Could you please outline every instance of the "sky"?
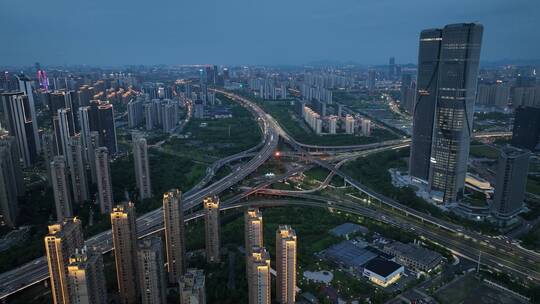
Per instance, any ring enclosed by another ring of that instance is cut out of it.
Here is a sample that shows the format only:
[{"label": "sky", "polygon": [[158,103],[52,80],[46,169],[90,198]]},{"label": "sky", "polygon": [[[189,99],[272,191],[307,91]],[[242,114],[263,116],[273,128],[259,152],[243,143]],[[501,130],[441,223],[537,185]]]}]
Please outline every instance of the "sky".
[{"label": "sky", "polygon": [[162,64],[252,64],[293,65],[317,62],[351,62],[370,65],[387,63],[389,57],[394,56],[397,63],[417,63],[418,35],[422,29],[440,27],[450,23],[478,22],[484,25],[484,34],[481,61],[540,59],[540,0],[51,0],[36,0],[16,1],[0,0],[0,65],[19,66],[39,62],[43,65],[62,65],[85,64],[89,65]]}]

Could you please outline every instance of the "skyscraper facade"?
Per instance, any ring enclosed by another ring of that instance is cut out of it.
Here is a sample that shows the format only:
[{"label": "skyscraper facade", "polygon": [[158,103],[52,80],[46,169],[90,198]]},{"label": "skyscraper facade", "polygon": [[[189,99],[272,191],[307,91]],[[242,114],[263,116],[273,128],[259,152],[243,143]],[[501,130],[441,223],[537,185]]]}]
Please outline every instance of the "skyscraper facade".
[{"label": "skyscraper facade", "polygon": [[220,230],[219,207],[220,203],[217,195],[212,197],[208,197],[203,200],[203,204],[205,217],[205,231],[206,253],[207,261],[213,263],[220,262]]},{"label": "skyscraper facade", "polygon": [[[270,268],[270,255],[264,247],[254,246],[249,254],[247,267],[250,267],[248,280],[249,290],[249,304],[271,304],[271,284],[270,275],[271,277]],[[295,302],[286,302],[290,304]]]},{"label": "skyscraper facade", "polygon": [[432,144],[433,130],[433,124],[437,99],[438,76],[442,37],[442,30],[438,29],[423,30],[420,35],[420,40],[418,62],[417,87],[417,92],[414,105],[412,106],[413,118],[413,130],[411,147],[409,172],[410,176],[427,182],[429,178],[430,161]]},{"label": "skyscraper facade", "polygon": [[70,152],[69,153],[70,138],[75,135],[75,126],[72,117],[71,109],[67,108],[62,108],[57,110],[57,119],[54,124],[57,143],[57,147],[59,154],[63,155],[67,158]]},{"label": "skyscraper facade", "polygon": [[84,247],[77,250],[69,259],[69,263],[67,267],[68,281],[70,292],[70,304],[107,304],[107,292],[104,271],[103,261],[101,252],[97,252]]},{"label": "skyscraper facade", "polygon": [[111,217],[112,231],[115,259],[118,287],[120,298],[122,304],[130,304],[139,303],[140,291],[137,262],[137,242],[136,217],[134,204],[130,202],[117,206],[112,210]]},{"label": "skyscraper facade", "polygon": [[139,241],[137,256],[138,262],[139,285],[141,289],[141,303],[146,304],[166,304],[166,282],[163,257],[162,252],[162,242],[160,236],[155,237],[150,237],[143,240]]},{"label": "skyscraper facade", "polygon": [[496,181],[493,203],[491,205],[491,212],[497,218],[503,220],[510,220],[523,210],[523,207],[528,174],[529,161],[531,154],[529,151],[516,148],[509,146],[502,148],[498,159]]},{"label": "skyscraper facade", "polygon": [[430,190],[434,199],[446,203],[459,201],[463,196],[463,192],[468,160],[470,140],[473,129],[474,102],[476,97],[477,79],[483,30],[483,26],[476,24],[455,24],[445,26],[442,31],[442,40],[438,76],[437,99],[434,122],[429,181]]},{"label": "skyscraper facade", "polygon": [[197,269],[188,269],[185,274],[180,277],[179,282],[180,304],[206,304],[205,279],[203,270]]},{"label": "skyscraper facade", "polygon": [[57,224],[48,226],[49,232],[44,239],[49,272],[53,304],[66,304],[70,303],[70,288],[68,278],[68,267],[69,259],[75,252],[77,248],[81,248],[84,244],[81,224],[80,220],[73,218],[67,218]]},{"label": "skyscraper facade", "polygon": [[515,117],[512,138],[511,142],[513,146],[533,151],[540,150],[540,108],[528,107],[518,107],[515,111]]},{"label": "skyscraper facade", "polygon": [[98,106],[98,130],[97,130],[100,134],[100,140],[103,146],[107,147],[111,155],[116,155],[117,151],[117,144],[116,131],[114,119],[114,112],[113,105],[109,103],[103,103]]},{"label": "skyscraper facade", "polygon": [[100,212],[103,214],[107,214],[111,212],[114,200],[113,199],[112,181],[111,177],[109,161],[108,150],[106,147],[98,147],[94,153],[95,157],[95,161],[96,181],[98,191],[97,196],[100,208]]},{"label": "skyscraper facade", "polygon": [[18,152],[15,138],[7,135],[0,135],[0,226],[7,226],[13,228],[15,227],[17,221],[18,207],[18,202],[17,197],[22,194],[23,186],[22,175],[20,165]]},{"label": "skyscraper facade", "polygon": [[144,199],[152,197],[151,186],[150,174],[149,161],[148,156],[147,143],[145,138],[134,134],[133,137],[133,152],[135,169],[136,181],[140,199]]},{"label": "skyscraper facade", "polygon": [[175,284],[183,273],[185,268],[185,240],[184,221],[182,205],[182,194],[180,190],[176,189],[172,189],[165,193],[163,197],[163,202],[164,222],[168,277],[169,283]]},{"label": "skyscraper facade", "polygon": [[295,303],[296,295],[296,267],[297,245],[297,239],[295,231],[289,225],[280,225],[276,233],[276,286],[277,290],[276,294],[276,298],[279,303],[286,304],[291,304]]},{"label": "skyscraper facade", "polygon": [[32,133],[34,136],[34,141],[36,144],[36,153],[41,153],[41,147],[38,130],[37,121],[35,102],[34,95],[32,87],[32,82],[26,75],[22,74],[17,76],[19,83],[19,89],[27,96],[30,115],[33,121],[32,126],[33,130]]},{"label": "skyscraper facade", "polygon": [[51,170],[52,184],[56,210],[57,221],[61,222],[65,219],[73,216],[72,204],[69,184],[67,176],[67,171],[65,159],[63,156],[56,156],[51,163]]},{"label": "skyscraper facade", "polygon": [[69,166],[71,179],[72,191],[74,197],[74,201],[80,204],[84,203],[85,201],[89,199],[88,185],[86,175],[86,167],[84,163],[83,154],[83,149],[80,134],[71,137],[70,139],[68,159]]},{"label": "skyscraper facade", "polygon": [[2,107],[5,117],[6,125],[10,135],[16,139],[20,156],[23,162],[24,167],[30,167],[36,160],[38,156],[38,151],[39,141],[37,135],[33,133],[38,129],[35,125],[37,122],[35,118],[31,116],[30,105],[28,97],[21,92],[15,93],[3,93],[0,95],[2,100]]}]

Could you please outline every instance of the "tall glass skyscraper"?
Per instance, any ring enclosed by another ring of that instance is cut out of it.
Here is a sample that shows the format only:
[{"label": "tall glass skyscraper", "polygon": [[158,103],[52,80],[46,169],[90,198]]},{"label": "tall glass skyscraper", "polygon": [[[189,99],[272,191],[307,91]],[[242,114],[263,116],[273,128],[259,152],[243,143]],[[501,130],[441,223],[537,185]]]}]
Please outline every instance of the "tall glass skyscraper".
[{"label": "tall glass skyscraper", "polygon": [[476,95],[477,82],[483,26],[476,24],[455,24],[446,26],[442,32],[441,57],[439,65],[439,75],[437,93],[437,102],[434,122],[429,181],[430,190],[444,203],[456,202],[462,198],[468,160],[470,141],[473,125],[474,103]]},{"label": "tall glass skyscraper", "polygon": [[[470,140],[473,124],[473,117],[483,26],[477,23],[447,25],[441,30],[429,30],[422,33],[420,43],[419,69],[417,103],[414,111],[413,142],[411,153],[411,175],[423,179],[427,176],[432,197],[437,201],[448,203],[459,201],[462,197],[467,167]],[[429,159],[426,152],[430,137],[428,131],[432,131]]]}]

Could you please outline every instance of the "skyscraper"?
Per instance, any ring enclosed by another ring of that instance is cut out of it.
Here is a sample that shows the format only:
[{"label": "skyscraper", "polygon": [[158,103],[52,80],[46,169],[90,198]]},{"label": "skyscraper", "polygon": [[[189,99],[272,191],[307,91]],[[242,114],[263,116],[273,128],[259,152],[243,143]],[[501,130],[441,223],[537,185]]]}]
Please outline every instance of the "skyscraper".
[{"label": "skyscraper", "polygon": [[523,150],[509,146],[502,148],[498,159],[496,181],[494,199],[491,205],[491,213],[498,219],[503,220],[510,220],[523,210],[523,205],[527,181],[530,153],[529,151]]},{"label": "skyscraper", "polygon": [[[248,270],[249,300],[249,304],[271,304],[271,300],[270,259],[270,255],[264,247],[254,246],[249,253],[248,262],[249,272]],[[286,302],[288,303],[295,303],[294,302]]]},{"label": "skyscraper", "polygon": [[97,196],[100,208],[100,211],[103,215],[111,212],[114,200],[113,199],[112,181],[111,177],[109,161],[108,150],[106,147],[98,147],[94,153],[95,157],[95,161],[96,181],[98,191]]},{"label": "skyscraper", "polygon": [[69,166],[71,179],[72,191],[74,197],[74,201],[80,204],[89,199],[88,185],[86,175],[86,167],[84,163],[83,156],[83,151],[81,138],[79,133],[76,135],[71,137],[70,140],[68,159]]},{"label": "skyscraper", "polygon": [[389,80],[393,80],[395,77],[396,66],[395,63],[395,59],[394,57],[390,57],[389,61],[388,72],[388,76]]},{"label": "skyscraper", "polygon": [[112,210],[111,217],[112,231],[115,259],[117,276],[118,288],[122,304],[133,304],[139,302],[140,290],[138,273],[137,268],[137,236],[135,206],[130,202],[117,206]]},{"label": "skyscraper", "polygon": [[87,163],[89,162],[90,158],[89,150],[90,142],[90,131],[91,133],[90,124],[90,118],[89,113],[90,109],[89,105],[84,107],[79,107],[78,112],[79,125],[80,129],[80,134],[82,142],[84,158]]},{"label": "skyscraper", "polygon": [[458,201],[462,199],[466,173],[470,142],[473,125],[474,103],[476,95],[477,82],[483,26],[478,24],[455,24],[445,26],[442,31],[442,40],[438,73],[437,102],[435,110],[429,181],[429,186],[434,200],[449,203]]},{"label": "skyscraper", "polygon": [[101,252],[97,252],[85,247],[77,250],[69,259],[69,263],[67,267],[68,281],[70,292],[70,304],[107,304],[107,292],[105,280],[103,261]]},{"label": "skyscraper", "polygon": [[245,213],[244,217],[245,239],[245,247],[248,257],[251,250],[253,246],[263,247],[263,221],[262,214],[259,209],[255,208],[248,208]]},{"label": "skyscraper", "polygon": [[215,263],[220,262],[220,230],[219,207],[220,203],[217,195],[212,197],[206,197],[203,201],[203,205],[205,212],[205,231],[206,253],[207,261]]},{"label": "skyscraper", "polygon": [[17,76],[19,83],[19,87],[20,91],[24,92],[28,99],[28,103],[29,107],[30,115],[33,121],[32,126],[33,130],[32,133],[34,136],[34,140],[36,144],[36,152],[38,155],[41,151],[41,147],[40,143],[38,130],[34,96],[32,86],[32,82],[26,75],[22,74]]},{"label": "skyscraper", "polygon": [[22,194],[22,177],[17,147],[16,145],[15,138],[7,135],[0,135],[0,226],[6,226],[14,228],[16,224],[18,209],[18,202],[17,197]]},{"label": "skyscraper", "polygon": [[63,155],[67,158],[69,154],[70,137],[75,135],[75,126],[72,117],[71,109],[66,108],[62,108],[57,110],[57,119],[54,124],[57,143],[57,147],[59,154]]},{"label": "skyscraper", "polygon": [[442,38],[442,30],[438,29],[423,30],[420,35],[420,40],[418,62],[417,91],[415,104],[412,108],[413,114],[413,128],[410,161],[409,174],[413,177],[427,182],[429,178],[430,158],[431,156],[433,129],[433,124],[437,100],[438,76],[440,55]]},{"label": "skyscraper", "polygon": [[164,226],[165,232],[167,267],[169,283],[174,284],[178,281],[179,277],[184,273],[185,265],[185,240],[184,221],[182,205],[182,194],[180,190],[176,189],[172,189],[165,193],[163,197]]},{"label": "skyscraper", "polygon": [[34,132],[37,130],[35,117],[32,117],[30,109],[30,105],[28,97],[21,92],[15,93],[1,93],[2,103],[2,107],[5,117],[6,125],[10,135],[15,137],[17,144],[20,156],[22,158],[24,167],[29,167],[36,161],[38,154],[39,141],[37,136]]},{"label": "skyscraper", "polygon": [[137,256],[138,262],[138,266],[139,282],[141,290],[141,303],[146,304],[166,304],[166,283],[162,250],[162,242],[160,236],[155,236],[139,241]]},{"label": "skyscraper", "polygon": [[144,199],[152,197],[151,188],[150,172],[148,154],[147,147],[147,143],[145,138],[134,134],[132,137],[133,145],[133,152],[135,169],[136,181],[139,192],[140,199]]},{"label": "skyscraper", "polygon": [[56,155],[54,137],[53,133],[49,132],[47,132],[42,134],[42,149],[46,168],[47,172],[48,184],[52,187],[51,167],[50,163],[52,162],[55,155]]},{"label": "skyscraper", "polygon": [[99,125],[100,139],[104,145],[108,148],[110,154],[115,155],[117,152],[117,144],[116,131],[114,119],[114,112],[113,105],[109,103],[105,103],[98,106],[99,118]]},{"label": "skyscraper", "polygon": [[205,283],[205,278],[203,270],[197,269],[188,269],[186,273],[180,277],[179,282],[180,304],[206,304]]},{"label": "skyscraper", "polygon": [[97,183],[96,161],[96,157],[95,153],[96,149],[100,147],[99,132],[95,131],[91,131],[90,134],[90,138],[87,149],[88,155],[88,164],[90,168],[90,172],[91,178],[92,183]]},{"label": "skyscraper", "polygon": [[278,302],[284,304],[295,304],[296,272],[297,239],[294,229],[287,225],[280,225],[276,233],[276,286],[277,290],[276,297]]},{"label": "skyscraper", "polygon": [[374,91],[376,88],[376,74],[375,70],[370,70],[368,71],[367,86],[369,91]]},{"label": "skyscraper", "polygon": [[72,204],[69,185],[67,177],[67,172],[65,160],[64,156],[56,156],[51,163],[51,170],[52,184],[55,202],[57,221],[60,222],[64,220],[64,218],[68,218],[73,216]]},{"label": "skyscraper", "polygon": [[70,293],[67,274],[68,270],[69,257],[74,254],[77,248],[81,248],[84,244],[81,224],[80,220],[73,218],[66,218],[57,224],[48,226],[49,232],[44,239],[49,272],[53,303],[56,304],[65,304],[70,303],[69,298]]},{"label": "skyscraper", "polygon": [[515,111],[515,117],[512,138],[511,142],[513,146],[533,151],[540,150],[540,108],[528,107],[518,107]]}]

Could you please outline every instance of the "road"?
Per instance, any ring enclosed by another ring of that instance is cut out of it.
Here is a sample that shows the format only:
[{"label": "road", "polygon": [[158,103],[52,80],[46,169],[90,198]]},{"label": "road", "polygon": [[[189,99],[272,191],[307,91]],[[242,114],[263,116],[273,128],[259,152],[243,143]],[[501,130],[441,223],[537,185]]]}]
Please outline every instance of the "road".
[{"label": "road", "polygon": [[[225,92],[224,93],[247,108],[257,119],[262,130],[263,136],[263,144],[256,146],[261,149],[256,153],[252,159],[238,167],[235,171],[206,187],[199,189],[193,189],[184,193],[184,209],[188,211],[200,205],[204,197],[215,195],[231,187],[246,177],[254,171],[268,159],[273,153],[277,146],[279,138],[275,125],[269,121],[265,112],[255,104],[244,99]],[[44,280],[48,278],[48,271],[45,257],[41,257],[10,271],[0,274],[0,300],[4,299],[10,295]],[[139,236],[143,236],[154,230],[162,224],[163,220],[162,209],[160,208],[143,215],[137,218],[137,227]],[[112,242],[111,230],[109,230],[91,237],[84,242],[88,247],[92,247],[105,252],[111,250]],[[254,152],[248,150],[241,153],[246,154]],[[244,155],[237,155],[236,157],[244,157]]]}]

